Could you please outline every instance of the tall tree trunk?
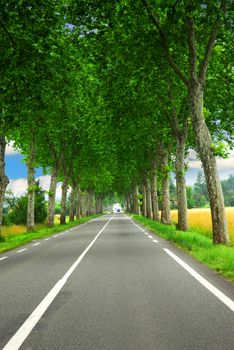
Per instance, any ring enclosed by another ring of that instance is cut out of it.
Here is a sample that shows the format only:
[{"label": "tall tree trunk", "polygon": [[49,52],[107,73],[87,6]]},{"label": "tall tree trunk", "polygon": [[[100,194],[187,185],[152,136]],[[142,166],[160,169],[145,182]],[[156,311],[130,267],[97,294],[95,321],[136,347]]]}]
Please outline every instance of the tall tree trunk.
[{"label": "tall tree trunk", "polygon": [[128,214],[130,211],[129,197],[127,193],[126,198],[126,210]]},{"label": "tall tree trunk", "polygon": [[27,192],[27,231],[30,232],[34,230],[35,226],[35,212],[34,214],[35,208],[35,173],[34,169],[35,151],[35,147],[34,140],[31,141],[29,152],[29,158],[27,162],[27,187],[28,185]]},{"label": "tall tree trunk", "polygon": [[84,206],[84,195],[82,191],[80,189],[80,216],[83,217],[85,216],[84,211],[85,211]]},{"label": "tall tree trunk", "polygon": [[87,216],[90,216],[92,211],[91,195],[90,191],[88,191],[87,194]]},{"label": "tall tree trunk", "polygon": [[59,169],[59,164],[60,163],[56,162],[52,170],[50,185],[48,197],[48,210],[47,215],[46,222],[49,227],[53,227],[54,223],[54,213],[56,194],[57,180]]},{"label": "tall tree trunk", "polygon": [[199,155],[203,166],[206,179],[211,211],[213,232],[213,243],[228,243],[229,240],[223,195],[220,181],[217,169],[216,159],[212,149],[212,139],[204,118],[203,111],[203,95],[202,86],[196,85],[190,89],[190,103],[192,115],[192,121]]},{"label": "tall tree trunk", "polygon": [[79,185],[77,188],[77,192],[76,196],[77,196],[76,212],[76,220],[79,220],[81,217],[81,191]]},{"label": "tall tree trunk", "polygon": [[74,184],[71,191],[70,199],[70,203],[69,218],[69,222],[73,222],[75,219],[76,202],[77,188]]},{"label": "tall tree trunk", "polygon": [[95,213],[95,195],[93,191],[91,191],[91,215],[94,215]]},{"label": "tall tree trunk", "polygon": [[62,185],[62,189],[61,206],[60,223],[61,225],[66,223],[66,217],[67,201],[67,196],[68,186],[68,182],[66,178],[65,178]]},{"label": "tall tree trunk", "polygon": [[130,208],[130,212],[133,213],[134,208],[133,204],[133,200],[132,193],[129,193],[129,198]]},{"label": "tall tree trunk", "polygon": [[5,137],[4,135],[0,135],[0,238],[2,238],[2,233],[1,226],[2,228],[3,210],[3,205],[5,193],[9,180],[7,176],[5,174],[5,154],[6,142]]},{"label": "tall tree trunk", "polygon": [[162,205],[161,218],[161,222],[164,224],[171,224],[170,211],[170,203],[169,184],[169,179],[168,160],[168,152],[164,150],[162,153],[162,159],[161,163],[162,169]]},{"label": "tall tree trunk", "polygon": [[184,136],[180,134],[177,134],[176,137],[177,141],[176,154],[176,161],[175,165],[176,171],[176,184],[177,194],[178,216],[178,224],[177,226],[179,230],[187,231],[188,229],[188,224],[187,201],[186,183],[185,176],[185,144],[186,140]]},{"label": "tall tree trunk", "polygon": [[133,199],[133,212],[138,215],[139,215],[139,211],[138,196],[138,186],[136,185],[135,184],[132,195]]},{"label": "tall tree trunk", "polygon": [[142,186],[142,214],[145,218],[147,215],[147,207],[146,192],[146,188],[144,184]]},{"label": "tall tree trunk", "polygon": [[94,192],[92,195],[93,199],[92,204],[92,215],[96,215],[97,213],[97,207],[96,202],[97,204],[97,198]]},{"label": "tall tree trunk", "polygon": [[102,213],[103,209],[102,211],[102,201],[103,197],[102,194],[100,194],[97,196],[96,205],[96,212],[99,213],[97,214]]},{"label": "tall tree trunk", "polygon": [[159,208],[158,203],[157,186],[157,172],[155,168],[154,170],[151,177],[151,194],[152,208],[152,212],[153,220],[159,221],[160,219]]},{"label": "tall tree trunk", "polygon": [[152,219],[152,208],[151,191],[150,180],[148,177],[146,180],[146,206],[147,218]]}]

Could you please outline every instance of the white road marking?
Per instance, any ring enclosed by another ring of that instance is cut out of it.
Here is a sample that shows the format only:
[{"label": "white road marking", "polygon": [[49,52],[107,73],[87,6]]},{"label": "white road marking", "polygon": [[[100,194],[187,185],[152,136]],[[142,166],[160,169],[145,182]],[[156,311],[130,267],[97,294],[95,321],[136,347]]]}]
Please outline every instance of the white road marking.
[{"label": "white road marking", "polygon": [[171,250],[165,248],[164,251],[170,256],[180,265],[191,275],[201,284],[207,289],[214,295],[222,302],[232,311],[234,312],[234,301],[228,297],[221,291],[209,282],[198,273],[186,263],[176,255],[170,251]]},{"label": "white road marking", "polygon": [[146,233],[145,231],[145,235],[148,235],[147,231]]},{"label": "white road marking", "polygon": [[148,238],[152,238],[152,236],[150,235],[148,235]]},{"label": "white road marking", "polygon": [[29,248],[23,248],[25,249],[18,250],[17,253],[20,253],[27,250]]},{"label": "white road marking", "polygon": [[154,243],[158,243],[158,241],[157,240],[153,240]]},{"label": "white road marking", "polygon": [[104,230],[111,220],[113,215],[98,233],[92,241],[78,258],[65,274],[54,286],[41,302],[22,325],[5,346],[2,350],[18,350],[22,344],[31,332],[38,322],[65,284],[70,276],[80,263],[96,241],[101,234]]},{"label": "white road marking", "polygon": [[54,238],[58,237],[58,234],[57,234],[52,237]]},{"label": "white road marking", "polygon": [[9,256],[5,256],[1,258],[0,257],[0,261],[3,260],[7,259],[8,257]]},{"label": "white road marking", "polygon": [[33,246],[37,246],[41,244],[41,243],[38,242],[38,243],[33,244]]},{"label": "white road marking", "polygon": [[47,241],[51,239],[52,238],[45,238],[44,241]]}]

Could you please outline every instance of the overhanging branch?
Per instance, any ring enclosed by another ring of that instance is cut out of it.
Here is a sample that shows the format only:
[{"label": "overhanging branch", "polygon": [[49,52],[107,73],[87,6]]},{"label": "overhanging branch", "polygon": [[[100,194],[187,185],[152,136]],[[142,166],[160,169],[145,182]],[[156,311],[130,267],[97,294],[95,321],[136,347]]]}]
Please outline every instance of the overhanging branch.
[{"label": "overhanging branch", "polygon": [[142,2],[146,10],[148,15],[152,22],[155,26],[159,34],[161,41],[161,45],[163,49],[165,55],[169,64],[173,69],[186,86],[188,86],[188,82],[185,76],[176,64],[173,59],[169,51],[169,47],[167,38],[166,33],[162,30],[160,22],[158,18],[154,13],[153,10],[147,0],[142,0]]}]

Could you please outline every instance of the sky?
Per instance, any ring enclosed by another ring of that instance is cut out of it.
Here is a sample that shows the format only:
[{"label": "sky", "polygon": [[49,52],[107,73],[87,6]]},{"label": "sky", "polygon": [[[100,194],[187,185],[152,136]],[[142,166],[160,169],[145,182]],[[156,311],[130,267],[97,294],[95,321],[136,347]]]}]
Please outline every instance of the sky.
[{"label": "sky", "polygon": [[[17,151],[15,151],[11,144],[6,146],[6,156],[5,160],[6,168],[6,174],[10,180],[8,188],[12,190],[16,196],[21,196],[26,192],[27,182],[27,172],[26,165],[23,160],[23,156]],[[198,172],[202,169],[201,162],[197,160],[196,151],[191,150],[187,160],[189,163],[189,169],[186,174],[186,179],[187,185],[193,185],[196,179]],[[228,178],[229,174],[234,174],[234,150],[230,152],[230,157],[227,159],[221,159],[217,158],[218,170],[219,170],[220,178],[224,179]],[[42,169],[36,169],[35,176],[36,174],[36,178],[40,180],[40,183],[44,190],[48,190],[50,182],[50,175],[43,175]],[[57,187],[57,200],[61,199],[61,184],[59,183]]]}]

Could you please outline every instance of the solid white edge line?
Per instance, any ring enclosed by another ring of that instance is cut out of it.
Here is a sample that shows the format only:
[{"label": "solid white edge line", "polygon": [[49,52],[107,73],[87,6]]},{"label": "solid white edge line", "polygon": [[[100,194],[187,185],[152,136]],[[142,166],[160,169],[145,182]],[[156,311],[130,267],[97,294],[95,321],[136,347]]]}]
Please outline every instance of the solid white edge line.
[{"label": "solid white edge line", "polygon": [[164,248],[163,250],[170,256],[180,265],[191,275],[201,284],[207,289],[222,302],[232,311],[234,312],[234,301],[228,297],[221,291],[209,282],[198,273],[186,263],[176,255],[173,253],[168,249]]},{"label": "solid white edge line", "polygon": [[18,350],[22,344],[31,332],[45,312],[50,305],[58,294],[67,281],[69,277],[77,267],[101,234],[109,223],[112,218],[112,216],[108,221],[98,233],[92,241],[88,246],[69,269],[65,274],[54,286],[46,296],[36,308],[13,336],[8,342],[2,350]]},{"label": "solid white edge line", "polygon": [[0,257],[0,261],[3,260],[7,259],[8,257],[9,256],[5,256],[1,258]]},{"label": "solid white edge line", "polygon": [[18,250],[17,253],[20,253],[27,250],[29,248],[23,248],[25,249]]}]

